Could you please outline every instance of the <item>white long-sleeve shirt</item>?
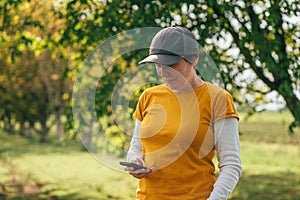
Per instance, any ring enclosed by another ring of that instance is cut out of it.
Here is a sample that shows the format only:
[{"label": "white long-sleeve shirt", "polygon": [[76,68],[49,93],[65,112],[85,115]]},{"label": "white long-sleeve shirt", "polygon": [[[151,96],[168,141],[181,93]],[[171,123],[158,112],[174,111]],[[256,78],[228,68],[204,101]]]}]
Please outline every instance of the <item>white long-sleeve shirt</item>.
[{"label": "white long-sleeve shirt", "polygon": [[[242,173],[242,169],[240,157],[239,137],[238,130],[238,120],[235,118],[226,118],[217,121],[214,125],[214,144],[217,152],[218,164],[218,168],[220,169],[220,173],[214,185],[214,188],[209,197],[208,200],[226,200],[234,189]],[[140,141],[139,130],[141,125],[141,121],[136,120],[135,130],[130,144],[130,148],[127,155],[127,159],[129,162],[135,159],[139,159],[144,163],[143,159],[142,150],[142,146]]]}]

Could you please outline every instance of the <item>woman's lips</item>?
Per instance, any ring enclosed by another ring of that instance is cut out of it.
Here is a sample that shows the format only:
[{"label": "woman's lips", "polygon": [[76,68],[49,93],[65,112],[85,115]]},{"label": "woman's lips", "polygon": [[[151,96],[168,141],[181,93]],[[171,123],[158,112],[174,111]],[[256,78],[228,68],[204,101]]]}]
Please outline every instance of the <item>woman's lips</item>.
[{"label": "woman's lips", "polygon": [[164,81],[168,82],[172,82],[176,80],[177,79],[164,79]]}]

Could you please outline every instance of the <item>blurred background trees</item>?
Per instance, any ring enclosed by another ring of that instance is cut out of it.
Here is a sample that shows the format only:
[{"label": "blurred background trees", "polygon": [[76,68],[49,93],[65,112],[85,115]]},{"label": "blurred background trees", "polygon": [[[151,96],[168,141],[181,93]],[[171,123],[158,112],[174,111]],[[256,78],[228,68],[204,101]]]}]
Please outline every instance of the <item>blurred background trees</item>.
[{"label": "blurred background trees", "polygon": [[[238,108],[251,113],[264,109],[262,105],[272,101],[278,103],[278,99],[286,103],[281,107],[286,107],[293,114],[295,121],[289,126],[292,131],[300,122],[300,11],[300,2],[295,0],[227,1],[204,1],[200,0],[186,1],[128,1],[122,0],[110,1],[87,0],[55,1],[3,0],[0,4],[0,64],[0,127],[13,131],[18,130],[19,133],[29,137],[38,137],[42,141],[47,141],[50,131],[54,132],[59,140],[64,138],[67,134],[74,135],[74,123],[72,117],[72,88],[80,65],[88,55],[96,46],[110,37],[123,31],[139,27],[166,27],[174,25],[185,26],[196,34],[199,43],[211,56],[219,69],[225,88],[231,92],[238,104]],[[125,56],[114,63],[113,76],[109,71],[102,78],[95,97],[97,116],[101,119],[111,115],[111,96],[113,87],[121,76],[128,70],[136,67],[138,60],[148,52],[144,51]],[[109,128],[115,126],[114,121],[110,118],[106,123]],[[138,95],[133,98],[135,102]]]}]

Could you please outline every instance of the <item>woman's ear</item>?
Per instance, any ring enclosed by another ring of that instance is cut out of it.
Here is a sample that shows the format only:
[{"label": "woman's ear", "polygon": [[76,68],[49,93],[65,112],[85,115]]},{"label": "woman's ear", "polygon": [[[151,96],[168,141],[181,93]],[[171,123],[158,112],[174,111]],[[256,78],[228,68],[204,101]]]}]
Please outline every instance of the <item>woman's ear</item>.
[{"label": "woman's ear", "polygon": [[196,69],[198,67],[196,67],[198,63],[199,59],[199,56],[196,56],[192,64],[193,68]]}]

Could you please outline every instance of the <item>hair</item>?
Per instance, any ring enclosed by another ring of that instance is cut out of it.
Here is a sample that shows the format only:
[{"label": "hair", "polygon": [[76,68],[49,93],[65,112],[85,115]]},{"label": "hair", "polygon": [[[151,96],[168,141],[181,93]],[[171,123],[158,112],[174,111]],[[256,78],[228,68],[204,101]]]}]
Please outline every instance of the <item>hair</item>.
[{"label": "hair", "polygon": [[193,63],[198,56],[199,55],[187,55],[189,56],[184,56],[184,58],[183,59],[188,62],[188,63],[193,64]]}]

